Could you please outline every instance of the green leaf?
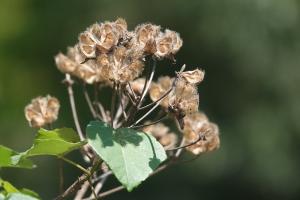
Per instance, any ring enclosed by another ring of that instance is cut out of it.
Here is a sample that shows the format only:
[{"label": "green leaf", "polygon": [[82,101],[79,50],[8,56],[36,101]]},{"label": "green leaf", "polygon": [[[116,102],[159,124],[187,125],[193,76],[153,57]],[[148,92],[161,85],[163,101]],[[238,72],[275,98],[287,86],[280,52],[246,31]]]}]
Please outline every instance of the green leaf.
[{"label": "green leaf", "polygon": [[50,130],[40,129],[36,137],[35,138],[33,146],[23,154],[25,157],[41,155],[53,155],[57,156],[66,154],[69,152],[79,148],[85,144],[87,142],[81,142],[78,136],[74,130],[70,128],[64,128],[60,129]]},{"label": "green leaf", "polygon": [[10,193],[10,195],[9,193],[5,199],[6,200],[37,200],[39,199],[25,194],[19,193]]},{"label": "green leaf", "polygon": [[119,181],[130,191],[136,187],[150,175],[167,157],[163,147],[161,145],[154,137],[142,132],[127,128],[122,128],[115,130],[105,123],[97,121],[92,121],[87,127],[87,133],[88,143],[95,151],[108,165]]},{"label": "green leaf", "polygon": [[34,197],[38,199],[40,199],[40,196],[35,192],[31,190],[26,188],[23,188],[19,190],[22,194],[24,194],[28,195],[32,197]]},{"label": "green leaf", "polygon": [[[27,168],[29,169],[35,167],[31,160],[25,158],[21,158],[21,155],[13,150],[4,146],[0,145],[0,168],[3,167],[10,167],[23,168]],[[17,158],[19,159],[16,159]]]},{"label": "green leaf", "polygon": [[5,181],[1,179],[0,180],[0,186],[4,189],[6,193],[10,193],[19,192],[19,190],[12,185],[12,184],[7,181]]},{"label": "green leaf", "polygon": [[[25,200],[35,200],[40,199],[39,195],[33,191],[28,189],[22,188],[24,189],[19,190],[12,185],[12,184],[7,181],[0,179],[0,188],[2,188],[4,190],[2,195],[2,197],[0,193],[0,200],[20,200],[24,199]],[[4,194],[6,194],[6,198],[5,196]]]}]

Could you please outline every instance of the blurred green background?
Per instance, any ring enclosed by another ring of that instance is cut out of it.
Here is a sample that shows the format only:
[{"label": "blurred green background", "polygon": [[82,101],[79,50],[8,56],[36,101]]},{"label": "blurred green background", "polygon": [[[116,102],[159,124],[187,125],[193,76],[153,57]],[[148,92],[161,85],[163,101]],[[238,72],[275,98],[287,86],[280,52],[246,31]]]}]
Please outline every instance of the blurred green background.
[{"label": "blurred green background", "polygon": [[[300,155],[299,157],[300,131],[299,115],[300,109],[300,0],[192,0],[188,1],[178,0],[155,0],[151,1],[131,0],[72,0],[67,1],[57,0],[0,0],[0,143],[20,151],[29,147],[36,131],[29,128],[23,114],[24,107],[34,96],[50,94],[59,97],[62,107],[57,127],[66,126],[73,127],[66,91],[61,82],[63,75],[59,73],[54,64],[54,55],[60,51],[65,52],[67,46],[72,45],[77,41],[77,34],[96,21],[113,20],[120,16],[126,19],[130,29],[143,22],[152,22],[179,32],[184,40],[184,46],[177,55],[177,70],[184,62],[189,68],[200,67],[206,71],[205,81],[200,86],[200,106],[212,120],[220,125],[222,146],[218,151],[204,155],[194,162],[176,166],[148,180],[131,193],[121,192],[106,199],[171,199],[175,200],[184,199],[192,200],[205,199],[300,199]],[[19,187],[27,187],[39,192],[44,199],[52,199],[58,192],[58,162],[52,158],[40,158],[35,161],[40,166],[35,170],[7,169],[0,171],[1,176]],[[67,185],[81,173],[66,164]],[[171,73],[174,69],[170,62],[160,63],[161,73]],[[87,108],[81,105],[80,114],[83,124],[90,120]],[[117,183],[111,181],[106,188]],[[83,98],[79,92],[79,104]],[[79,156],[75,152],[73,160]]]}]

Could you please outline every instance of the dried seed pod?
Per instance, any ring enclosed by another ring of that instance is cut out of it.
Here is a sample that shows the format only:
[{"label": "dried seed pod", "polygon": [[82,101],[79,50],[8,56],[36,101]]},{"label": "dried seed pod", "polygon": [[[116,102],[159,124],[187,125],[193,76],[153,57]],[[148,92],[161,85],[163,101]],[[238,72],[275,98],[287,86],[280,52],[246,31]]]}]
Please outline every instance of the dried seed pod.
[{"label": "dried seed pod", "polygon": [[[165,149],[174,148],[178,141],[178,138],[176,134],[170,131],[169,127],[166,126],[162,123],[156,123],[156,124],[144,127],[143,130],[144,132],[152,135],[163,145]],[[152,122],[149,121],[144,124],[148,124]]]},{"label": "dried seed pod", "polygon": [[[157,82],[158,83],[152,83],[149,91],[150,97],[153,100],[151,101],[156,101],[162,97],[166,92],[172,88],[172,83],[173,85],[174,78],[170,78],[169,76],[163,76],[165,77],[160,77]],[[169,99],[170,95],[169,95],[163,99],[160,104],[163,107],[167,109],[169,105]]]},{"label": "dried seed pod", "polygon": [[183,42],[178,33],[167,29],[166,28],[165,32],[160,34],[159,37],[156,38],[156,50],[155,54],[158,58],[169,57],[176,54],[179,50],[181,47]]},{"label": "dried seed pod", "polygon": [[149,23],[147,24],[142,24],[138,26],[137,27],[135,30],[135,38],[134,42],[137,44],[138,48],[143,50],[146,54],[152,54],[156,52],[156,45],[155,41],[158,36],[160,32],[160,26],[154,25]]},{"label": "dried seed pod", "polygon": [[76,63],[68,57],[61,53],[60,53],[55,56],[55,60],[57,68],[63,73],[67,73],[71,74],[75,71],[77,67],[77,63]]},{"label": "dried seed pod", "polygon": [[187,82],[187,83],[192,84],[198,84],[202,82],[204,78],[204,73],[205,75],[204,71],[203,71],[199,69],[195,69],[197,70],[190,71],[186,71],[179,73],[179,76]]},{"label": "dried seed pod", "polygon": [[97,64],[100,66],[104,74],[104,76],[103,76],[107,81],[111,81],[123,84],[133,80],[139,76],[143,70],[144,64],[142,60],[142,54],[139,54],[130,49],[128,49],[124,46],[120,46],[120,47],[115,48],[113,52],[110,54],[99,56]]},{"label": "dried seed pod", "polygon": [[186,142],[184,143],[188,144],[192,143],[196,141],[201,137],[202,139],[197,142],[196,144],[186,147],[186,149],[196,155],[198,155],[202,153],[212,151],[218,149],[220,145],[219,132],[218,126],[216,124],[209,122],[209,121],[205,114],[198,112],[192,115],[188,116],[184,119],[185,123],[185,126],[183,131],[184,137]]},{"label": "dried seed pod", "polygon": [[114,22],[105,22],[100,24],[96,23],[91,26],[85,31],[79,35],[79,46],[82,53],[88,58],[95,58],[98,54],[102,53],[106,53],[108,52],[119,43],[120,40],[124,40],[127,36],[127,24],[125,20],[120,18],[119,18]]},{"label": "dried seed pod", "polygon": [[49,96],[43,97],[38,97],[32,100],[30,104],[25,107],[25,116],[31,127],[36,127],[34,128],[42,127],[45,125],[50,124],[57,120],[60,106],[59,100],[55,98],[48,95]]},{"label": "dried seed pod", "polygon": [[190,114],[191,114],[198,111],[199,103],[199,97],[197,89],[194,85],[188,83],[184,80],[179,78],[176,83],[175,88],[170,95],[169,101],[169,105],[174,108],[175,108],[180,112],[185,114],[183,115]]},{"label": "dried seed pod", "polygon": [[[135,94],[141,95],[142,92],[145,84],[145,80],[146,82],[145,78],[139,78],[135,80],[131,82],[130,81],[131,88]],[[131,91],[130,90],[129,85],[127,85],[127,90]]]},{"label": "dried seed pod", "polygon": [[[79,35],[79,47],[82,53],[88,58],[94,58],[96,55],[96,48],[97,40],[93,34],[88,30]],[[91,27],[97,26],[97,24],[96,24]]]}]

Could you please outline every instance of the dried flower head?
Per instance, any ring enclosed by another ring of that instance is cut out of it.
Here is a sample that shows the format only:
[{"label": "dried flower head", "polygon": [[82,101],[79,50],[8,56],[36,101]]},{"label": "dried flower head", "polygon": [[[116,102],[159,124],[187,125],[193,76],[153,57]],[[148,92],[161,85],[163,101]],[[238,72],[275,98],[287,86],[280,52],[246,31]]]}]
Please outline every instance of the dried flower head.
[{"label": "dried flower head", "polygon": [[175,88],[170,95],[169,102],[169,106],[174,109],[179,111],[180,112],[184,113],[184,115],[189,114],[191,114],[198,111],[199,103],[199,95],[197,89],[198,88],[193,85],[188,83],[184,80],[180,78],[176,81],[176,83]]},{"label": "dried flower head", "polygon": [[[132,89],[133,92],[138,95],[141,95],[145,84],[145,80],[146,82],[145,78],[139,78],[135,80],[130,82],[130,87],[128,84],[127,86],[127,90],[131,91],[130,90]],[[131,86],[131,89],[130,88]]]},{"label": "dried flower head", "polygon": [[183,43],[182,40],[177,32],[166,29],[165,32],[160,34],[158,38],[156,38],[156,47],[157,51],[155,53],[156,56],[160,58],[165,57],[169,57],[176,54],[179,50],[181,47]]},{"label": "dried flower head", "polygon": [[[119,43],[119,41],[126,37],[127,33],[127,24],[125,20],[120,18],[114,22],[96,23],[91,26],[85,31],[79,35],[79,46],[82,53],[88,58],[95,58],[97,54],[102,53],[106,53],[108,52],[115,46]],[[98,51],[99,53],[96,52]]]},{"label": "dried flower head", "polygon": [[160,26],[155,25],[151,24],[140,24],[135,30],[135,40],[132,40],[135,42],[139,49],[143,50],[145,53],[150,54],[154,54],[156,51],[156,39],[160,33]]},{"label": "dried flower head", "polygon": [[108,81],[112,81],[114,82],[123,84],[133,80],[139,76],[143,70],[144,64],[142,60],[142,55],[137,52],[135,52],[123,46],[121,46],[117,48],[110,54],[103,54],[97,58],[97,64],[101,69],[103,74],[103,78],[104,78]]},{"label": "dried flower head", "polygon": [[25,107],[25,116],[31,127],[42,127],[45,125],[50,124],[57,120],[60,104],[57,98],[53,97],[49,96],[43,97],[38,97],[32,100],[30,104]]},{"label": "dried flower head", "polygon": [[[156,101],[162,97],[167,91],[171,89],[174,81],[174,78],[170,78],[169,76],[163,76],[158,79],[157,83],[152,83],[149,93],[152,100],[152,101]],[[168,96],[162,100],[160,104],[160,105],[166,109],[169,107],[169,96]]]},{"label": "dried flower head", "polygon": [[[177,144],[178,138],[176,134],[170,131],[169,127],[166,126],[162,123],[156,123],[156,124],[144,127],[143,130],[144,132],[152,135],[163,145],[165,149],[173,148]],[[144,124],[148,124],[152,122],[149,121]]]},{"label": "dried flower head", "polygon": [[198,112],[192,115],[185,117],[184,122],[185,122],[185,126],[183,132],[186,144],[192,143],[196,141],[201,137],[201,140],[200,140],[195,144],[187,147],[186,149],[196,155],[198,155],[202,153],[212,151],[218,149],[220,145],[219,132],[218,126],[215,124],[210,122],[206,116],[205,114]]},{"label": "dried flower head", "polygon": [[101,69],[100,68],[93,59],[85,61],[84,55],[80,52],[78,46],[76,45],[73,47],[69,47],[67,52],[67,56],[61,53],[58,54],[55,58],[56,63],[57,67],[61,72],[70,74],[80,79],[89,84],[93,84],[95,82],[100,82],[104,81],[102,74],[103,74]]}]

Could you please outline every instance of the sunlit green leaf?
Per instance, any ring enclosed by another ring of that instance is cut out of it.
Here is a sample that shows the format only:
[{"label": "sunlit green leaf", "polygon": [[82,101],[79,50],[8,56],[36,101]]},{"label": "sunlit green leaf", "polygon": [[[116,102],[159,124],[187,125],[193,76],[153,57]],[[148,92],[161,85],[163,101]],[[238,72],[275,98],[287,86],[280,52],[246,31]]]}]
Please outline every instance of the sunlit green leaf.
[{"label": "sunlit green leaf", "polygon": [[97,121],[92,121],[87,127],[87,131],[88,143],[95,151],[109,166],[117,178],[127,189],[129,191],[136,187],[150,175],[166,158],[166,154],[163,148],[155,138],[142,132],[127,128],[122,128],[115,130],[105,123]]},{"label": "sunlit green leaf", "polygon": [[31,190],[26,188],[23,188],[19,190],[22,194],[25,194],[30,196],[33,197],[40,199],[40,196],[35,192]]},{"label": "sunlit green leaf", "polygon": [[[20,157],[20,154],[9,148],[0,145],[0,168],[3,167],[9,167],[26,168],[33,168],[34,166],[32,162],[29,159],[23,158]],[[19,159],[16,159],[17,158]]]},{"label": "sunlit green leaf", "polygon": [[10,195],[9,193],[5,199],[6,200],[37,200],[39,199],[25,194],[19,193],[10,193]]},{"label": "sunlit green leaf", "polygon": [[0,180],[0,188],[4,189],[3,190],[3,194],[0,194],[0,200],[17,200],[21,199],[28,200],[35,200],[40,199],[39,195],[33,191],[28,189],[23,188],[23,189],[20,190],[15,187],[10,183],[1,179]]},{"label": "sunlit green leaf", "polygon": [[6,193],[12,193],[19,192],[19,190],[12,185],[12,184],[7,181],[5,181],[1,179],[0,180],[0,185],[4,190]]},{"label": "sunlit green leaf", "polygon": [[78,136],[74,130],[69,128],[64,128],[60,129],[50,130],[40,129],[36,137],[35,138],[33,146],[27,151],[23,153],[26,157],[40,155],[62,155],[79,148],[83,145],[85,144],[85,142],[81,142]]}]

